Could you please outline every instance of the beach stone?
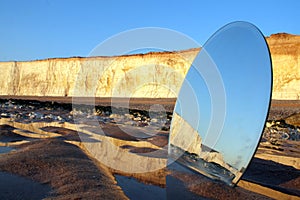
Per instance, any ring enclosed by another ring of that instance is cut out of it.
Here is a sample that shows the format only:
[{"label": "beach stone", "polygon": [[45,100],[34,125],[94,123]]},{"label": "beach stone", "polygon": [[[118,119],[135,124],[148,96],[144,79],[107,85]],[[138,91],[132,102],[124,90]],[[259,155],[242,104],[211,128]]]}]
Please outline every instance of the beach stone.
[{"label": "beach stone", "polygon": [[9,114],[7,113],[1,113],[1,117],[8,118],[9,116]]},{"label": "beach stone", "polygon": [[122,119],[125,117],[123,115],[115,114],[117,113],[113,113],[111,114],[110,114],[109,118],[115,119],[119,118],[117,119]]},{"label": "beach stone", "polygon": [[126,113],[127,114],[124,114],[125,117],[129,119],[133,119],[134,117],[134,115]]},{"label": "beach stone", "polygon": [[157,123],[158,121],[158,119],[154,118],[153,118],[149,121],[152,123]]},{"label": "beach stone", "polygon": [[141,121],[141,117],[136,117],[132,119],[135,121]]},{"label": "beach stone", "polygon": [[294,114],[289,117],[288,116],[285,120],[286,123],[291,125],[298,126],[300,127],[300,113],[296,113],[298,114]]}]

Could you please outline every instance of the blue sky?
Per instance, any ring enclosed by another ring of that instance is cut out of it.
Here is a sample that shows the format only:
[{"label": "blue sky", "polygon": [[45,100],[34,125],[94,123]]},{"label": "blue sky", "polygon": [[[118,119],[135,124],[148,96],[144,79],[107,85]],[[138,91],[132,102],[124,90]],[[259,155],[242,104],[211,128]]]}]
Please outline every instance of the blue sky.
[{"label": "blue sky", "polygon": [[[203,144],[221,152],[226,162],[240,170],[242,167],[246,167],[253,154],[260,137],[265,120],[267,114],[271,89],[271,70],[269,54],[265,41],[258,30],[250,24],[246,23],[234,23],[225,27],[216,34],[205,44],[195,60],[186,77],[178,98],[181,105],[176,104],[175,111],[190,124],[193,128],[197,130],[202,139]],[[226,105],[225,109],[221,107]],[[189,84],[193,87],[189,88]],[[223,87],[219,86],[223,83]],[[192,138],[184,138],[189,140]]]},{"label": "blue sky", "polygon": [[29,0],[25,1],[19,0],[0,0],[0,61],[15,60],[30,60],[55,57],[86,56],[97,45],[109,37],[129,29],[145,27],[160,27],[172,29],[183,33],[189,36],[202,45],[217,29],[230,22],[238,20],[248,21],[253,23],[259,27],[265,35],[280,32],[286,32],[294,34],[300,34],[299,15],[300,1],[295,0],[277,1],[218,1],[214,0],[200,1],[202,0],[180,1],[175,0],[169,1],[160,1],[156,0],[146,1],[102,1],[56,0]]}]

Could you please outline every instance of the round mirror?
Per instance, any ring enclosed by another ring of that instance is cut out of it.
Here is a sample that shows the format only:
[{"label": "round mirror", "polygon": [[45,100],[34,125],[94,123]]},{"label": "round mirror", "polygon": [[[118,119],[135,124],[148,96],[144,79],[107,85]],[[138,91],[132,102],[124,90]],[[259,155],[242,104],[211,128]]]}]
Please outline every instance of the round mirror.
[{"label": "round mirror", "polygon": [[271,61],[268,47],[263,35],[254,25],[244,22],[235,22],[227,25],[216,32],[205,44],[196,57],[184,80],[175,105],[171,126],[168,153],[169,164],[175,162],[214,179],[220,180],[230,185],[236,184],[246,169],[257,148],[265,123],[269,107],[272,87],[272,74]]}]

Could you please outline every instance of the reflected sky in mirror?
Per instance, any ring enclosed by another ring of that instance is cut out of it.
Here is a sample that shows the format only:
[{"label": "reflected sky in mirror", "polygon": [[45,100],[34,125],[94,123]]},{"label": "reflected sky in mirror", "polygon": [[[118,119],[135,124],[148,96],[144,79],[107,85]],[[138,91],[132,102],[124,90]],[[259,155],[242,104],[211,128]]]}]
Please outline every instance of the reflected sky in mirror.
[{"label": "reflected sky in mirror", "polygon": [[[234,168],[233,172],[236,177],[232,182],[236,182],[249,163],[255,151],[261,135],[265,122],[269,106],[272,80],[271,65],[268,47],[262,34],[256,27],[249,23],[243,22],[235,22],[223,27],[210,38],[203,47],[197,56],[188,72],[179,94],[175,109],[175,113],[194,129],[198,132],[202,140],[202,153],[205,147],[221,154],[221,158],[231,167]],[[173,119],[172,124],[170,145],[177,145],[172,138],[172,132],[175,128]],[[182,140],[189,140],[191,144],[193,139],[185,135],[181,135]]]}]

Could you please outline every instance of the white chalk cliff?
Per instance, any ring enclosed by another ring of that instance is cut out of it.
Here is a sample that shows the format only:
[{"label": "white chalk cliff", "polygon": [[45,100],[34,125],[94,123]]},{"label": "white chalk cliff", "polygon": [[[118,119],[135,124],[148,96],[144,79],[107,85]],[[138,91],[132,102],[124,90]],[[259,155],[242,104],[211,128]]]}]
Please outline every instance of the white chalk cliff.
[{"label": "white chalk cliff", "polygon": [[270,50],[272,59],[273,69],[273,99],[300,99],[300,35],[293,35],[282,33],[280,34],[275,34],[270,36],[266,38],[269,45]]},{"label": "white chalk cliff", "polygon": [[190,50],[176,53],[151,53],[144,55],[137,55],[113,57],[70,58],[61,58],[23,62],[0,62],[0,95],[55,96],[85,96],[114,97],[176,97],[184,77],[188,69],[198,50]]},{"label": "white chalk cliff", "polygon": [[[192,49],[179,52],[153,53],[136,55],[111,57],[73,58],[58,58],[42,60],[21,62],[0,62],[0,95],[53,96],[85,96],[114,97],[152,97],[171,98],[176,97],[181,85],[182,81],[199,49]],[[300,36],[285,34],[275,34],[267,38],[272,57],[274,77],[273,86],[273,99],[300,99],[300,69],[299,65],[300,57]]]}]

